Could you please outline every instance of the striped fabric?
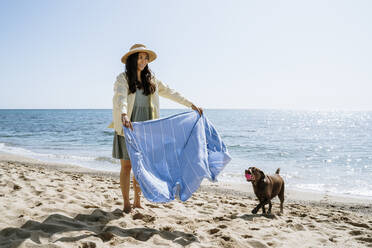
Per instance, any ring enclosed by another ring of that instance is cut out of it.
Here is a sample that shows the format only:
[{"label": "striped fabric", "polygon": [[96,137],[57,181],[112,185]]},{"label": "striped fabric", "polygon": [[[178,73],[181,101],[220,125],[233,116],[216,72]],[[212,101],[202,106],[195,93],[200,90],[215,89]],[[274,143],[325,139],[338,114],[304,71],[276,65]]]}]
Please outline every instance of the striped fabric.
[{"label": "striped fabric", "polygon": [[205,116],[204,113],[201,117],[195,110],[161,119],[133,123],[133,131],[127,128],[124,128],[128,152],[130,157],[133,171],[145,197],[152,202],[168,202],[175,199],[176,196],[185,202],[198,189],[204,177],[212,181],[216,181],[217,176],[231,159],[225,145],[215,129]]}]

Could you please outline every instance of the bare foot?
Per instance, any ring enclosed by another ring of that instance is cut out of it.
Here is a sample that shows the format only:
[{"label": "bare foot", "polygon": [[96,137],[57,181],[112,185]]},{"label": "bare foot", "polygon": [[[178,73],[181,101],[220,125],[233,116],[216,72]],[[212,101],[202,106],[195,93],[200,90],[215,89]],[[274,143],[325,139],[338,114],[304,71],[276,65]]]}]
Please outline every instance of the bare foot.
[{"label": "bare foot", "polygon": [[131,206],[130,205],[128,206],[124,206],[123,211],[123,212],[127,214],[131,212]]},{"label": "bare foot", "polygon": [[140,203],[141,202],[134,202],[133,204],[133,208],[139,208],[143,209],[143,208]]}]

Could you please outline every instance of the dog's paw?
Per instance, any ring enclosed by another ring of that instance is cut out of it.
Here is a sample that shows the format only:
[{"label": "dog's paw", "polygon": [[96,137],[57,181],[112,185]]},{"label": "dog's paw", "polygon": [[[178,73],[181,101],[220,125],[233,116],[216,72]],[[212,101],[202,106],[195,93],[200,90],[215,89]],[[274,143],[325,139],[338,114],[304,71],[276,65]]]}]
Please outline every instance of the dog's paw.
[{"label": "dog's paw", "polygon": [[251,212],[252,214],[256,214],[258,210],[257,209],[253,209]]}]

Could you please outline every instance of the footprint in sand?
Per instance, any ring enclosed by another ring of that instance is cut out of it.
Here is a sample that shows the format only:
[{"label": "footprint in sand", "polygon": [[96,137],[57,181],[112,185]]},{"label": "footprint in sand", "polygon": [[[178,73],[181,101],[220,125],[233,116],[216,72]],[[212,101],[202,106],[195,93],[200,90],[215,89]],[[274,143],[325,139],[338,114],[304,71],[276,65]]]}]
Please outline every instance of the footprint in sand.
[{"label": "footprint in sand", "polygon": [[330,214],[319,213],[319,215],[321,215],[327,217],[332,217],[332,215]]},{"label": "footprint in sand", "polygon": [[104,242],[110,241],[114,236],[111,232],[103,232],[96,235],[98,237]]},{"label": "footprint in sand", "polygon": [[212,235],[217,233],[221,230],[217,228],[212,228],[214,229],[211,229],[207,232],[210,232],[208,233]]},{"label": "footprint in sand", "polygon": [[74,198],[80,200],[86,200],[84,198],[78,195],[74,195]]},{"label": "footprint in sand", "polygon": [[342,230],[342,231],[346,230],[350,230],[350,227],[345,225],[342,225],[334,227],[335,230]]},{"label": "footprint in sand", "polygon": [[341,221],[345,221],[343,222],[350,221],[350,220],[348,217],[342,216],[338,219]]},{"label": "footprint in sand", "polygon": [[96,248],[97,247],[96,243],[89,241],[87,242],[83,242],[81,246],[81,248]]},{"label": "footprint in sand", "polygon": [[14,183],[13,188],[14,191],[22,189],[22,187],[16,184],[15,185]]},{"label": "footprint in sand", "polygon": [[7,181],[9,180],[5,181],[5,185],[0,185],[3,186],[7,186],[15,191],[22,189],[22,187],[17,184],[16,184],[11,181]]},{"label": "footprint in sand", "polygon": [[164,204],[163,206],[169,209],[173,209],[173,205],[168,204]]},{"label": "footprint in sand", "polygon": [[251,238],[253,238],[253,236],[251,235],[246,234],[244,235],[240,236],[244,238],[246,239]]},{"label": "footprint in sand", "polygon": [[161,227],[159,230],[163,231],[172,232],[176,229],[172,226],[163,226],[165,227]]},{"label": "footprint in sand", "polygon": [[67,198],[66,195],[62,194],[58,194],[58,199],[66,199]]},{"label": "footprint in sand", "polygon": [[311,224],[307,225],[308,228],[310,228],[310,230],[313,230],[317,227],[315,225]]},{"label": "footprint in sand", "polygon": [[112,196],[109,194],[103,194],[103,196],[106,200],[110,198]]},{"label": "footprint in sand", "polygon": [[348,221],[345,223],[352,225],[356,227],[360,227],[368,229],[370,228],[368,224],[363,223],[359,223],[350,221]]},{"label": "footprint in sand", "polygon": [[320,243],[324,243],[323,244],[328,242],[328,240],[324,238],[317,238],[316,240],[320,242]]},{"label": "footprint in sand", "polygon": [[228,219],[223,216],[219,217],[213,217],[213,221],[217,222],[220,221],[229,221],[229,219]]},{"label": "footprint in sand", "polygon": [[87,209],[92,208],[97,208],[98,210],[99,207],[95,205],[88,205],[90,204],[82,206]]},{"label": "footprint in sand", "polygon": [[352,230],[354,231],[350,231],[349,234],[353,236],[356,236],[364,234],[362,231],[358,230]]},{"label": "footprint in sand", "polygon": [[22,172],[19,177],[21,179],[27,182],[31,180],[32,179],[27,178]]},{"label": "footprint in sand", "polygon": [[151,208],[162,208],[158,205],[150,204],[146,203],[148,204],[144,204],[147,206]]},{"label": "footprint in sand", "polygon": [[145,222],[146,223],[154,222],[156,218],[153,216],[146,214],[139,213],[135,213],[132,217],[133,220],[135,220],[139,219]]},{"label": "footprint in sand", "polygon": [[230,241],[231,239],[231,237],[227,236],[221,236],[221,240],[222,239],[225,241]]},{"label": "footprint in sand", "polygon": [[356,240],[362,241],[368,243],[372,243],[372,237],[360,237],[355,239],[358,239]]},{"label": "footprint in sand", "polygon": [[268,246],[259,241],[255,240],[250,240],[249,242],[252,247],[259,248],[267,248]]},{"label": "footprint in sand", "polygon": [[34,194],[37,196],[38,196],[43,193],[45,192],[42,190],[34,190]]},{"label": "footprint in sand", "polygon": [[306,230],[303,225],[299,224],[295,224],[293,225],[291,224],[290,226],[293,230],[298,231],[305,231]]},{"label": "footprint in sand", "polygon": [[199,210],[200,211],[196,211],[201,214],[206,214],[206,215],[211,213],[209,212],[211,211]]}]

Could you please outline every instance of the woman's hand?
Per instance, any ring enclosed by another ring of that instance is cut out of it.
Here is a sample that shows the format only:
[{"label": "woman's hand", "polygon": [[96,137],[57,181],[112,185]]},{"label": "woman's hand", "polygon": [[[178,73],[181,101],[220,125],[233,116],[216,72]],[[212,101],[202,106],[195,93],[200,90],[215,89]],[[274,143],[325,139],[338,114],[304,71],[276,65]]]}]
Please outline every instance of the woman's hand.
[{"label": "woman's hand", "polygon": [[122,114],[121,116],[123,125],[127,128],[130,128],[133,132],[133,127],[131,122],[127,115],[128,114]]},{"label": "woman's hand", "polygon": [[193,110],[199,111],[198,112],[200,115],[200,117],[203,113],[203,109],[201,108],[196,107],[193,103],[191,107]]}]

